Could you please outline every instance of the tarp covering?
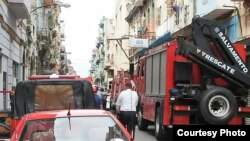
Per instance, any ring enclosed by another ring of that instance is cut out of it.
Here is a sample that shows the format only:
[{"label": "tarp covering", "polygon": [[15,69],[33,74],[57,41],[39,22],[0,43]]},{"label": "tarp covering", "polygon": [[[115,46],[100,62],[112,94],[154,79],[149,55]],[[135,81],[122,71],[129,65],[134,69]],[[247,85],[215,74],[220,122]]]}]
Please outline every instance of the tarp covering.
[{"label": "tarp covering", "polygon": [[37,80],[23,81],[18,83],[16,88],[16,92],[13,98],[11,103],[13,112],[15,117],[20,117],[27,113],[38,111],[55,110],[64,109],[68,109],[70,104],[70,108],[75,109],[95,109],[95,102],[91,83],[86,80],[66,80],[54,79],[52,80]]},{"label": "tarp covering", "polygon": [[136,58],[137,57],[143,56],[145,51],[152,48],[156,47],[164,43],[171,41],[172,39],[170,32],[169,32],[167,33],[166,33],[162,36],[158,38],[150,44],[149,44],[148,48],[144,48],[135,54]]}]

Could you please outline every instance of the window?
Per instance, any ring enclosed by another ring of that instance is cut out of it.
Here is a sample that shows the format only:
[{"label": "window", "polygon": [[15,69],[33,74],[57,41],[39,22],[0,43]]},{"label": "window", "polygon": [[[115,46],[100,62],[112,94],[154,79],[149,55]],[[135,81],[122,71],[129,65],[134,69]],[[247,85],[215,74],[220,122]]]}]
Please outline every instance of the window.
[{"label": "window", "polygon": [[162,7],[161,6],[157,8],[156,11],[156,25],[159,26],[160,26],[161,22],[161,11]]},{"label": "window", "polygon": [[13,62],[12,71],[13,75],[12,73],[13,77],[18,78],[18,65],[14,60]]},{"label": "window", "polygon": [[113,78],[114,76],[114,70],[112,69],[111,68],[108,72],[108,78]]},{"label": "window", "polygon": [[151,16],[150,17],[151,19],[155,19],[155,10],[154,3],[152,3],[151,12]]},{"label": "window", "polygon": [[171,16],[173,14],[173,10],[172,7],[174,3],[175,0],[168,0],[166,1],[167,3],[167,15]]},{"label": "window", "polygon": [[115,55],[111,54],[111,61],[110,59],[111,63],[114,63],[114,56]]},{"label": "window", "polygon": [[146,27],[146,14],[144,13],[142,20],[142,26],[145,27]]},{"label": "window", "polygon": [[184,18],[184,22],[186,25],[189,18],[189,5],[186,5],[184,8],[184,12],[185,14]]},{"label": "window", "polygon": [[110,62],[110,54],[108,54],[107,57],[107,61]]},{"label": "window", "polygon": [[179,14],[181,9],[179,5],[175,4],[173,6],[173,10],[175,14],[175,24],[178,25],[179,25],[180,19]]},{"label": "window", "polygon": [[179,25],[179,14],[176,13],[175,16],[175,24],[178,25]]},{"label": "window", "polygon": [[149,25],[150,21],[150,9],[148,7],[147,20],[147,25]]}]

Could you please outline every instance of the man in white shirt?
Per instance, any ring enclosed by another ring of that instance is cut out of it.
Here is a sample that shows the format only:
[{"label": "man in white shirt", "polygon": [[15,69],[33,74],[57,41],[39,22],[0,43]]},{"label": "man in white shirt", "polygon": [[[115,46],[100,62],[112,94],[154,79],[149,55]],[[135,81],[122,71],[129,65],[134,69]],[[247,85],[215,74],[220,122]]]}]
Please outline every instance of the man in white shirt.
[{"label": "man in white shirt", "polygon": [[130,134],[134,137],[134,134],[131,132],[135,130],[136,118],[136,107],[138,104],[139,96],[138,98],[137,92],[133,91],[132,88],[132,84],[130,83],[125,83],[126,89],[120,93],[117,99],[116,106],[116,111],[120,114],[120,118],[121,122],[127,129]]}]

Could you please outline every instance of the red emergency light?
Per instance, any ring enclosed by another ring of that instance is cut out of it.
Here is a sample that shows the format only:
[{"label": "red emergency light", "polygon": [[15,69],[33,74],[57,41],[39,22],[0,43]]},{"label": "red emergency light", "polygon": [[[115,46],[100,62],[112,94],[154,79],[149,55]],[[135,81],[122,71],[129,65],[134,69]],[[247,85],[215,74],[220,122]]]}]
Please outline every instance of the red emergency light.
[{"label": "red emergency light", "polygon": [[80,76],[74,75],[59,75],[53,74],[51,75],[34,75],[29,77],[28,79],[30,80],[34,80],[49,79],[80,79]]}]

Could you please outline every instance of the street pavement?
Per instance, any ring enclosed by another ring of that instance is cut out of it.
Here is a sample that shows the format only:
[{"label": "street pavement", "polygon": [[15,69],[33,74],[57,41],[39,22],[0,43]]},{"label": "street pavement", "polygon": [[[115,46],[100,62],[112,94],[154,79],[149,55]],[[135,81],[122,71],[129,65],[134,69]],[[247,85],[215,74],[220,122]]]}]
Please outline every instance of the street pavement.
[{"label": "street pavement", "polygon": [[138,127],[136,127],[135,140],[136,141],[159,141],[155,138],[154,133],[154,126],[149,126],[147,131],[142,131],[138,130]]}]

